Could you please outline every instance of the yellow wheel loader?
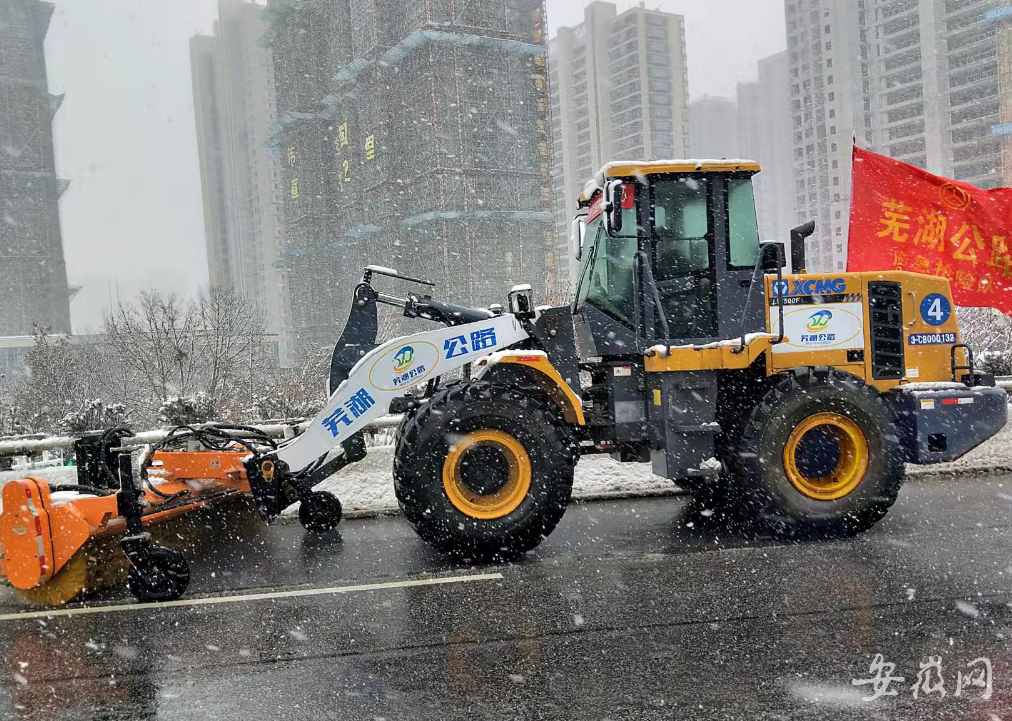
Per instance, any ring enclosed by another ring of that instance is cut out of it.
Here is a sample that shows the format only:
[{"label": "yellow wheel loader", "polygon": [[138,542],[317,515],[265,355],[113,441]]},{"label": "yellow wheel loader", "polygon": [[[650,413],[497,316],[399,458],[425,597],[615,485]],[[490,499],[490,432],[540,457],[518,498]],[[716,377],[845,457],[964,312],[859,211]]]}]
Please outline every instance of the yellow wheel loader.
[{"label": "yellow wheel loader", "polygon": [[[133,464],[122,447],[105,440],[96,451],[115,500],[68,498],[35,479],[6,491],[0,525],[1,573],[20,590],[38,592],[85,550],[91,537],[120,535],[134,592],[143,600],[172,598],[184,592],[188,574],[183,556],[153,545],[144,528],[217,499],[248,495],[267,521],[301,500],[300,520],[311,532],[329,531],[340,519],[340,503],[313,487],[343,466],[364,456],[361,430],[387,412],[404,414],[396,439],[394,481],[401,510],[422,538],[444,553],[473,558],[511,557],[536,547],[559,523],[570,499],[574,468],[581,454],[606,453],[623,462],[650,463],[655,474],[728,505],[778,534],[851,534],[868,528],[885,515],[900,490],[905,464],[953,461],[998,432],[1007,421],[1007,393],[974,367],[972,351],[961,342],[947,279],[904,272],[807,274],[803,245],[814,224],[793,230],[789,243],[759,241],[752,184],[758,165],[747,161],[610,163],[587,184],[574,225],[573,250],[580,262],[575,298],[567,307],[537,308],[527,285],[513,288],[506,307],[464,308],[435,300],[419,291],[396,296],[376,291],[375,276],[421,286],[432,284],[375,265],[366,268],[331,364],[328,403],[302,434],[279,445],[233,429],[184,429],[171,436],[181,448],[150,448]],[[429,319],[442,327],[376,345],[378,303],[402,307],[405,317]],[[174,485],[166,493],[148,476],[153,461]],[[461,380],[441,380],[459,370]]]}]

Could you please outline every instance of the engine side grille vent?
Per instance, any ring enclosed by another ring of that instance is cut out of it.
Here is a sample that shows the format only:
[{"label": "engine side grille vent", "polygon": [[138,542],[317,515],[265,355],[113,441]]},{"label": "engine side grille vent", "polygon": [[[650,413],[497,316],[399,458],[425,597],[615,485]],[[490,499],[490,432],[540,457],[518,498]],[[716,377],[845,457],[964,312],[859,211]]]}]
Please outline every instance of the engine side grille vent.
[{"label": "engine side grille vent", "polygon": [[872,378],[877,379],[901,379],[905,376],[902,294],[901,285],[893,282],[869,282],[868,287],[871,348]]}]

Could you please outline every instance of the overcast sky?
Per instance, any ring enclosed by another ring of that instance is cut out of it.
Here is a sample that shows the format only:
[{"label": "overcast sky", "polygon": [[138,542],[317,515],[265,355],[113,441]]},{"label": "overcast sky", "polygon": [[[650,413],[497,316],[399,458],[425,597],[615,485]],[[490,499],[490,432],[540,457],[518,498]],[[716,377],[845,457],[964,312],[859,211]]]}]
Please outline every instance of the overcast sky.
[{"label": "overcast sky", "polygon": [[[58,173],[72,182],[61,203],[65,254],[71,283],[82,288],[72,303],[74,331],[80,333],[97,326],[116,291],[126,300],[145,287],[192,294],[208,283],[187,40],[195,33],[209,33],[216,14],[217,0],[55,0],[57,7],[46,44],[51,93],[67,93],[54,127]],[[691,97],[711,94],[733,97],[736,84],[756,77],[756,61],[786,48],[782,0],[649,0],[646,7],[686,15]],[[547,0],[550,29],[582,22],[584,0]],[[639,3],[621,0],[616,3],[621,11]]]}]

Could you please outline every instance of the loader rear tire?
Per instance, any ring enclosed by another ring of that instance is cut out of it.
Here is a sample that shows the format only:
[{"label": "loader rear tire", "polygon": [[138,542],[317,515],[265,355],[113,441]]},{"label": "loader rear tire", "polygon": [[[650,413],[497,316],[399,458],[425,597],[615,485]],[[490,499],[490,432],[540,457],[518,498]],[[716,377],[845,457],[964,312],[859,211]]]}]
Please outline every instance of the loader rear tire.
[{"label": "loader rear tire", "polygon": [[904,476],[904,461],[897,430],[897,417],[880,393],[855,376],[825,367],[812,367],[783,374],[750,413],[741,432],[733,459],[730,496],[741,515],[759,522],[776,535],[786,537],[826,537],[851,535],[866,530],[883,518],[896,499]]},{"label": "loader rear tire", "polygon": [[400,508],[421,538],[439,551],[452,556],[484,560],[509,559],[532,549],[550,534],[564,514],[571,494],[577,449],[573,436],[557,407],[541,393],[517,390],[500,384],[478,380],[447,387],[403,421],[397,433],[394,467],[395,489]]}]

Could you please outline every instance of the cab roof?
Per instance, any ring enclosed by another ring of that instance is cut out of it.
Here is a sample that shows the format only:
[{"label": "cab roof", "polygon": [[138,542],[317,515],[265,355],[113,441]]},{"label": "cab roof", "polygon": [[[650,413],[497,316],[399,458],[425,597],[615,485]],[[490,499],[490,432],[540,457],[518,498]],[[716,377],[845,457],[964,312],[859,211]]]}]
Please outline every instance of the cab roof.
[{"label": "cab roof", "polygon": [[760,166],[755,160],[723,158],[719,159],[676,159],[653,161],[619,161],[606,164],[585,186],[582,197],[589,199],[598,191],[603,189],[608,179],[642,175],[680,173],[760,172]]}]

